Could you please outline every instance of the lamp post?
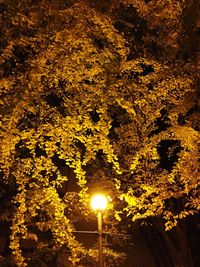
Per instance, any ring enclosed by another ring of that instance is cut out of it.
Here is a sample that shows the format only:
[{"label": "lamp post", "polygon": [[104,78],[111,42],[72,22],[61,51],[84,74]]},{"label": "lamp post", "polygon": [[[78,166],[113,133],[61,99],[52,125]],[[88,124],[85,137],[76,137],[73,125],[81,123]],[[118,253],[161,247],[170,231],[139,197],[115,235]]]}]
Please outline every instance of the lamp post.
[{"label": "lamp post", "polygon": [[98,230],[99,248],[99,267],[103,267],[103,235],[102,218],[102,211],[106,209],[108,201],[106,197],[105,196],[101,194],[96,194],[98,195],[93,196],[91,200],[91,205],[93,209],[93,210],[97,211],[98,226]]}]

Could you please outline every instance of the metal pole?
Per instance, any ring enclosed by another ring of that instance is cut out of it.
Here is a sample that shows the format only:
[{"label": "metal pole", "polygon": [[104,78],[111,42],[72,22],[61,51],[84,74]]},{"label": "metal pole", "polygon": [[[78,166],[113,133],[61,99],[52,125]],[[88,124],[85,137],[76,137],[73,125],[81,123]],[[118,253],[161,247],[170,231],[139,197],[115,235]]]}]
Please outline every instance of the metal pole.
[{"label": "metal pole", "polygon": [[100,211],[99,210],[97,215],[98,221],[98,229],[99,245],[99,267],[103,267],[103,237],[102,222],[102,212]]}]

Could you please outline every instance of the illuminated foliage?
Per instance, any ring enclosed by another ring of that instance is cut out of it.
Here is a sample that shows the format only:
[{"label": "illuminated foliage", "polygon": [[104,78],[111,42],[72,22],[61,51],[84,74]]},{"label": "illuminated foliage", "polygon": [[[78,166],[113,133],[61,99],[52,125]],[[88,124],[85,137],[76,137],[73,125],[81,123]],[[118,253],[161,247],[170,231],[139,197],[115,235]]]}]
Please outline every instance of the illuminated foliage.
[{"label": "illuminated foliage", "polygon": [[[66,248],[70,261],[76,266],[83,266],[86,258],[95,259],[95,251],[87,251],[73,237],[73,213],[82,216],[89,213],[88,207],[89,193],[99,188],[109,193],[122,209],[115,208],[115,219],[120,220],[125,215],[132,221],[160,215],[165,223],[166,230],[171,229],[181,219],[198,212],[200,208],[199,189],[199,135],[198,96],[200,56],[198,51],[200,24],[198,13],[193,13],[189,26],[188,21],[195,7],[195,1],[146,1],[138,0],[100,1],[25,0],[5,1],[1,5],[2,14],[1,75],[0,101],[1,109],[1,183],[12,188],[12,199],[8,200],[12,211],[10,245],[17,266],[26,266],[30,260],[23,252],[20,245],[23,239],[32,239],[37,242],[37,253],[43,251],[45,244],[40,240],[42,232],[51,232],[51,243],[48,249],[51,254]],[[66,191],[62,197],[59,192],[65,183],[70,184],[70,177],[62,171],[64,167],[73,170],[79,192],[74,193],[78,200],[72,205],[71,192]],[[184,198],[184,204],[179,212],[170,208],[167,203],[180,198]],[[124,258],[111,251],[107,251],[111,258]]]}]

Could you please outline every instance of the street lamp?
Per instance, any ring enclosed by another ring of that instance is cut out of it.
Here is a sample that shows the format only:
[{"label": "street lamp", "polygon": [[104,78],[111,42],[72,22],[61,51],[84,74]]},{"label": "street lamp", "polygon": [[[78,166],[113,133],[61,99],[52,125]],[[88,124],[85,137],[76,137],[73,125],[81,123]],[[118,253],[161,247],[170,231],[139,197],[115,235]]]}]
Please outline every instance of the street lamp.
[{"label": "street lamp", "polygon": [[99,267],[103,267],[103,236],[102,219],[102,211],[106,209],[108,202],[108,200],[104,195],[100,194],[96,194],[98,195],[94,195],[91,200],[91,205],[93,209],[93,210],[97,211],[98,224],[98,228],[99,246]]}]

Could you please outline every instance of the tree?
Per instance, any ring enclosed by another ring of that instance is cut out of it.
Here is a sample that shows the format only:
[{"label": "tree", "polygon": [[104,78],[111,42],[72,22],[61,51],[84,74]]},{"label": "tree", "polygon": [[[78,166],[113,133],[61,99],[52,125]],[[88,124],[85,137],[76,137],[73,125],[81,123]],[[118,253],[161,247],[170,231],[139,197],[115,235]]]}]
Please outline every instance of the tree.
[{"label": "tree", "polygon": [[[1,177],[2,188],[10,188],[5,206],[12,212],[3,214],[11,225],[10,248],[17,266],[24,266],[32,264],[28,254],[21,249],[23,240],[32,239],[35,243],[35,255],[44,255],[48,252],[53,255],[64,249],[69,253],[71,262],[77,266],[84,266],[84,260],[93,259],[93,251],[86,251],[73,237],[73,215],[85,216],[89,213],[88,204],[90,193],[98,187],[112,195],[116,221],[127,218],[131,221],[157,216],[164,220],[166,230],[170,229],[187,216],[200,212],[199,187],[198,149],[199,139],[198,92],[200,57],[198,52],[200,23],[199,12],[199,4],[195,1],[147,1],[137,0],[105,1],[86,0],[74,1],[21,0],[5,1],[1,4],[2,16],[2,37],[1,128]],[[78,191],[73,193],[63,187],[69,187],[72,178],[76,180]],[[43,232],[47,232],[51,236],[49,244],[44,239]],[[181,203],[178,209],[172,206],[177,201]],[[108,211],[107,220],[115,219]],[[71,178],[69,172],[74,173]]]}]

